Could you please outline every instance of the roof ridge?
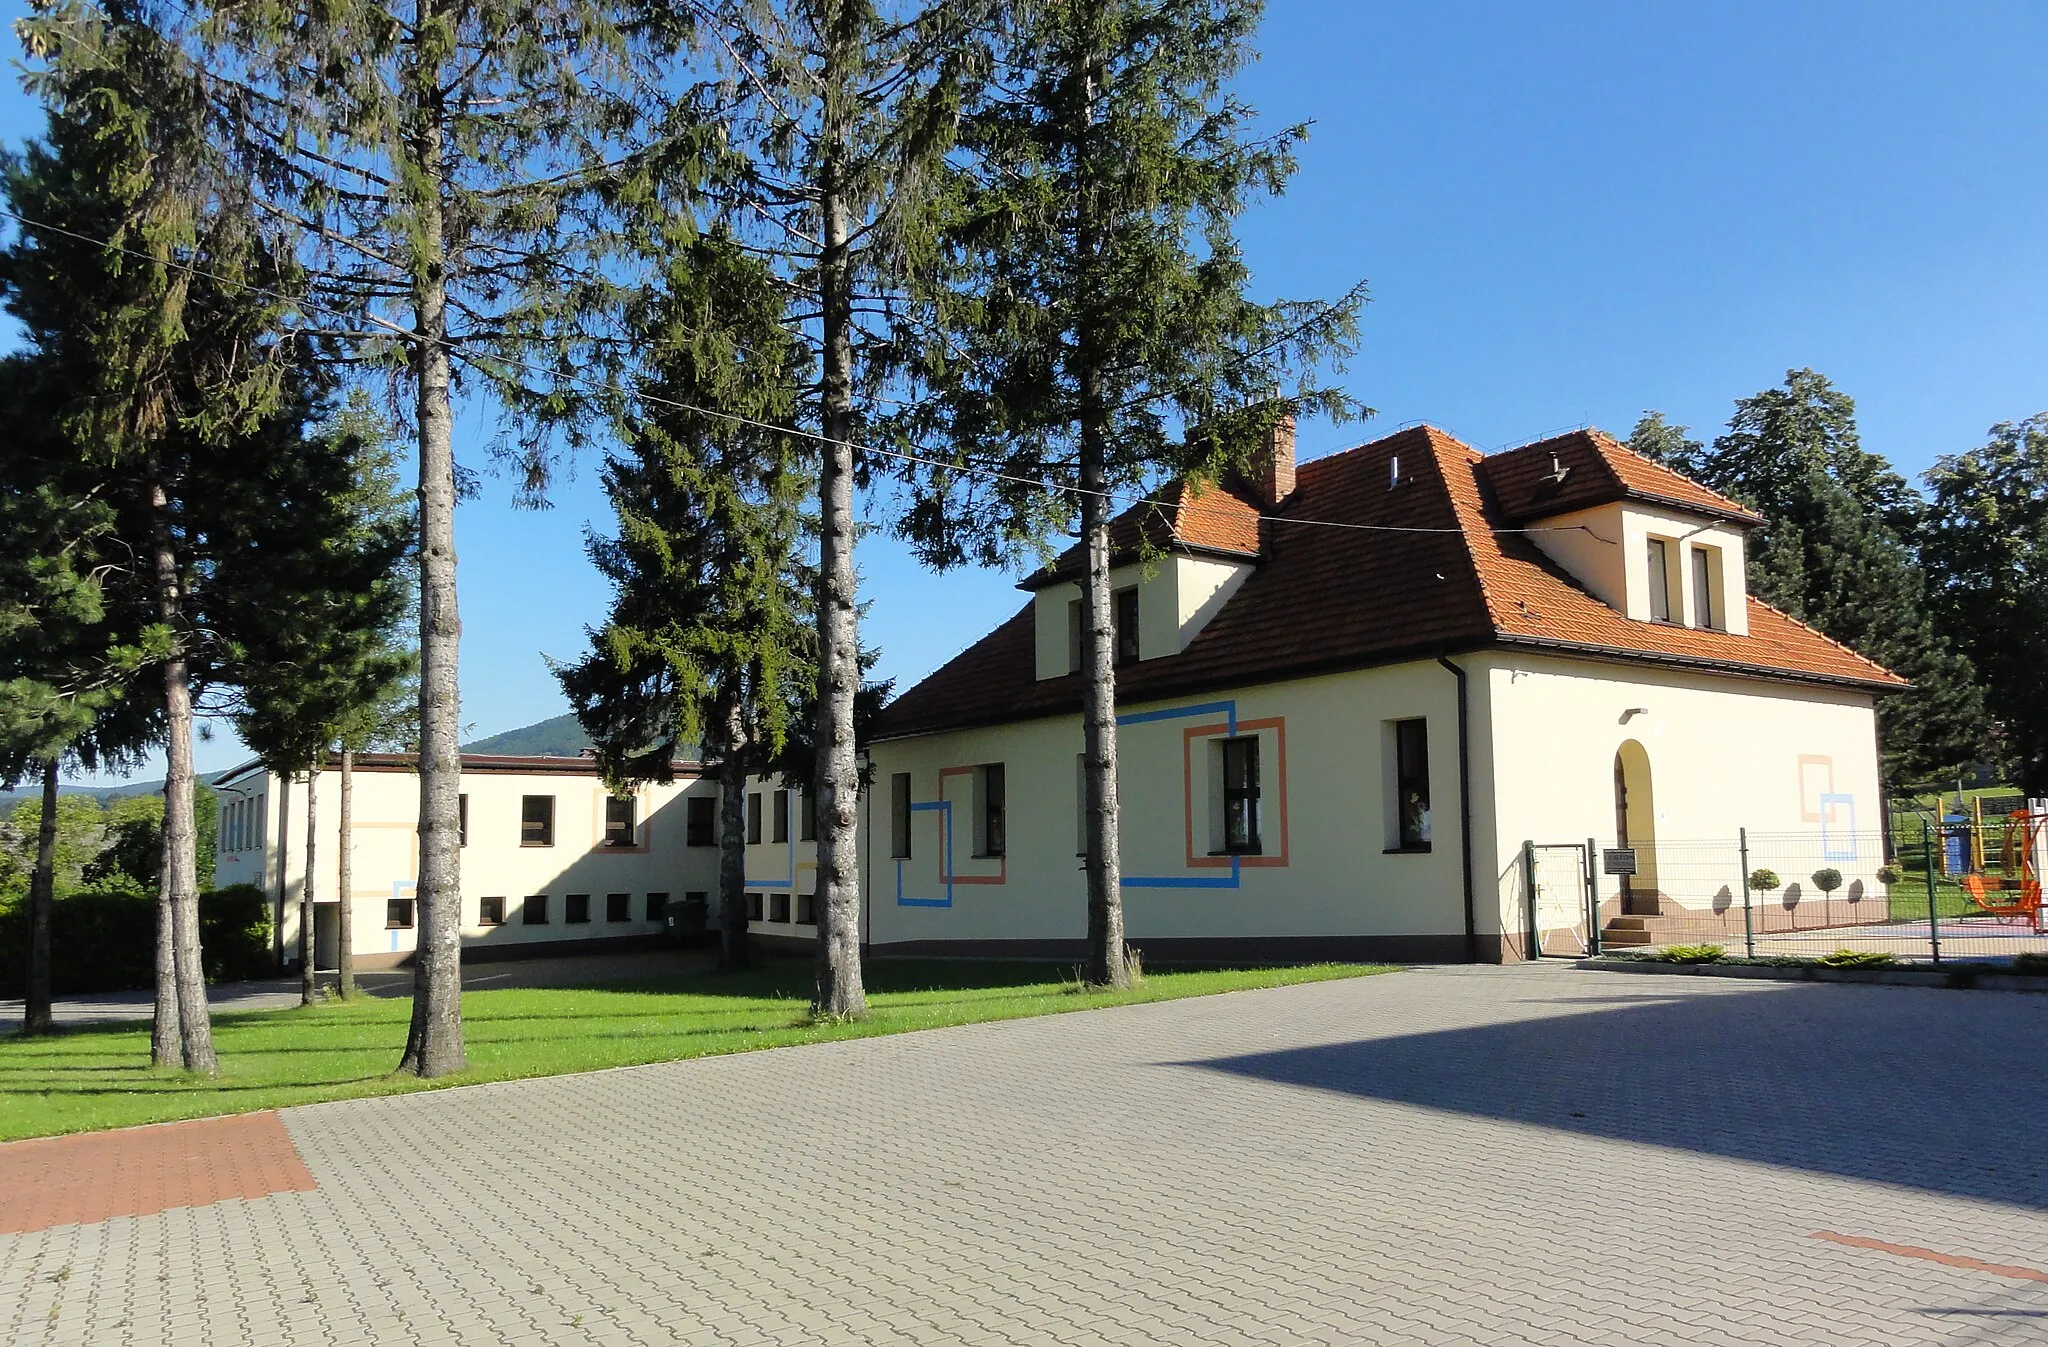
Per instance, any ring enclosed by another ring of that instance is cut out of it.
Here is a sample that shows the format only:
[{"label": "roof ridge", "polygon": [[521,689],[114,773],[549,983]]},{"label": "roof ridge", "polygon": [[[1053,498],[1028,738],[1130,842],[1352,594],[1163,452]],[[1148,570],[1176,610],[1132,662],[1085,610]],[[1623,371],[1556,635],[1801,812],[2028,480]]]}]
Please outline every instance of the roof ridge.
[{"label": "roof ridge", "polygon": [[[1485,457],[1477,449],[1434,427],[1424,426],[1425,438],[1436,459],[1441,488],[1458,527],[1457,534],[1463,556],[1471,570],[1487,623],[1496,636],[1504,627],[1485,568],[1480,564],[1475,533],[1483,536],[1498,548],[1498,540],[1485,516],[1485,496],[1477,466]],[[1443,459],[1446,449],[1463,452],[1464,460],[1459,466],[1469,474],[1479,513],[1476,530],[1473,521],[1466,517],[1466,507],[1450,477],[1449,467]]]}]

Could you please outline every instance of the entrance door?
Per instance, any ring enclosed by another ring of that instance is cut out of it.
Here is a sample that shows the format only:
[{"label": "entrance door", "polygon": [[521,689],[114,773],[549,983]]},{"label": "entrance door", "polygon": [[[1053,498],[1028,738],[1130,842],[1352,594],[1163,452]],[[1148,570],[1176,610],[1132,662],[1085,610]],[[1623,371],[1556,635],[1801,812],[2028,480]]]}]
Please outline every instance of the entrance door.
[{"label": "entrance door", "polygon": [[1636,857],[1636,874],[1619,877],[1623,914],[1652,916],[1658,913],[1655,859],[1655,817],[1648,756],[1641,744],[1633,740],[1625,742],[1615,756],[1613,773],[1617,846],[1634,850]]}]

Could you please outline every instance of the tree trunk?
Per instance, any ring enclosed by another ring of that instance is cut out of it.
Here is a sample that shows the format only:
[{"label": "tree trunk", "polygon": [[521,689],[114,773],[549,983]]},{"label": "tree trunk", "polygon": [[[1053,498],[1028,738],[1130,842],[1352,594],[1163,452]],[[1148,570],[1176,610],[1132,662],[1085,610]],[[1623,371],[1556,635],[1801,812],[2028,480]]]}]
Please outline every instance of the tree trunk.
[{"label": "tree trunk", "polygon": [[308,834],[304,851],[304,870],[299,908],[302,1006],[314,1004],[317,999],[315,905],[317,802],[317,781],[320,765],[316,762],[309,772],[306,796],[306,825]]},{"label": "tree trunk", "polygon": [[745,893],[745,802],[746,780],[745,751],[748,739],[737,695],[723,697],[719,712],[725,743],[719,747],[719,778],[721,786],[719,845],[719,896],[718,917],[721,943],[720,968],[738,972],[751,966]]},{"label": "tree trunk", "polygon": [[353,996],[355,991],[352,940],[352,749],[344,745],[341,752],[340,767],[338,828],[337,934],[338,998],[345,1000]]},{"label": "tree trunk", "polygon": [[53,1031],[50,930],[54,895],[54,872],[59,794],[59,758],[53,754],[43,765],[41,812],[36,856],[28,899],[29,933],[22,1036],[26,1037]]},{"label": "tree trunk", "polygon": [[182,639],[184,595],[172,541],[168,494],[152,465],[151,497],[154,519],[154,565],[159,619],[173,634],[173,654],[163,664],[166,712],[166,773],[159,902],[168,906],[171,922],[180,1051],[184,1069],[208,1075],[218,1074],[218,1063],[211,1036],[199,931],[194,817],[193,708]]},{"label": "tree trunk", "polygon": [[289,898],[288,863],[289,829],[289,775],[280,775],[277,808],[279,831],[277,848],[276,907],[275,934],[276,962],[281,974],[285,964],[284,930]]},{"label": "tree trunk", "polygon": [[[420,868],[415,891],[417,944],[412,1020],[400,1068],[429,1079],[467,1068],[461,1012],[461,903],[459,829],[459,638],[453,517],[455,502],[449,355],[446,340],[446,239],[442,206],[445,108],[438,73],[419,44],[432,39],[417,36],[405,79],[415,127],[406,144],[411,170],[425,186],[416,200],[413,293],[420,522]],[[414,33],[420,36],[440,22],[431,0],[417,0]]]},{"label": "tree trunk", "polygon": [[822,425],[824,439],[820,477],[820,565],[816,597],[819,649],[815,778],[818,890],[814,904],[818,927],[813,1013],[836,1018],[864,1015],[867,1009],[861,966],[857,841],[858,769],[855,757],[853,710],[859,679],[856,582],[853,564],[852,451],[848,440],[853,420],[852,283],[847,245],[848,223],[839,170],[848,55],[837,19],[823,27],[828,41],[825,82],[827,148],[821,180],[822,247],[819,274],[823,320]]},{"label": "tree trunk", "polygon": [[[1083,635],[1082,656],[1085,783],[1088,982],[1098,986],[1121,988],[1129,986],[1120,885],[1114,632],[1109,574],[1109,511],[1100,434],[1084,424],[1081,437],[1080,512],[1087,570],[1083,586]],[[1094,380],[1083,376],[1084,400]]]}]

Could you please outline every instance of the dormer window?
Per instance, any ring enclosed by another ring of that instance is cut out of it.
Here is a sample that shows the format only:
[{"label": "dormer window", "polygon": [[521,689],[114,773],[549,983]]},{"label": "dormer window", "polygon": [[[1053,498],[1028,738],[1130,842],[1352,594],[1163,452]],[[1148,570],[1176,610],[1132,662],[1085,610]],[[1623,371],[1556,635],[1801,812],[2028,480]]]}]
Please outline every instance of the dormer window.
[{"label": "dormer window", "polygon": [[1726,623],[1718,578],[1721,567],[1720,549],[1695,544],[1690,548],[1694,618],[1696,627],[1712,630],[1726,630]]},{"label": "dormer window", "polygon": [[1670,581],[1670,546],[1666,540],[1654,537],[1647,539],[1647,587],[1649,616],[1652,621],[1669,622],[1673,621],[1672,588]]}]

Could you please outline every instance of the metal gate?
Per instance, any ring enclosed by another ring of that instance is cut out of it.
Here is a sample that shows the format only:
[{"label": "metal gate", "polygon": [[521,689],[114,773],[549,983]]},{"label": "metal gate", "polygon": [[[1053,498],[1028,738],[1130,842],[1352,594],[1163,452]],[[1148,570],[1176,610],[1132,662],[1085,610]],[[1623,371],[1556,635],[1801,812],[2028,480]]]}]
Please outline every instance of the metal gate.
[{"label": "metal gate", "polygon": [[1524,886],[1527,897],[1527,945],[1533,957],[1581,957],[1594,952],[1593,881],[1591,843],[1542,844],[1525,842],[1523,861]]}]

